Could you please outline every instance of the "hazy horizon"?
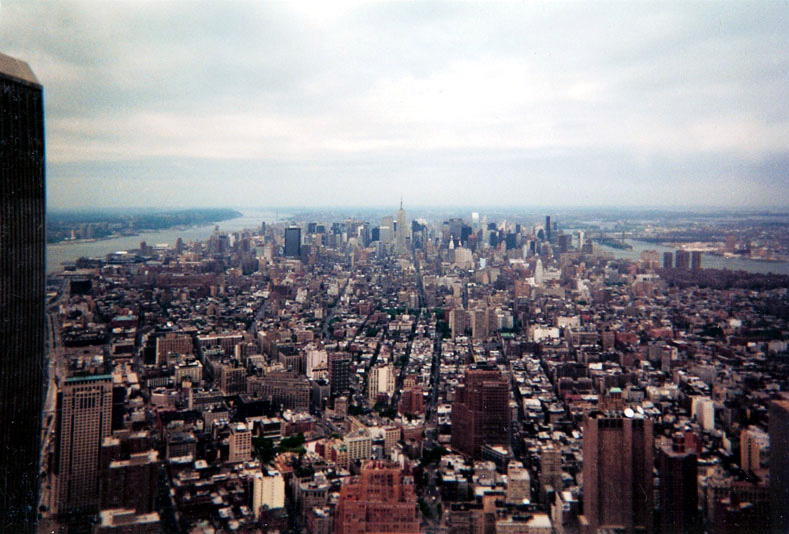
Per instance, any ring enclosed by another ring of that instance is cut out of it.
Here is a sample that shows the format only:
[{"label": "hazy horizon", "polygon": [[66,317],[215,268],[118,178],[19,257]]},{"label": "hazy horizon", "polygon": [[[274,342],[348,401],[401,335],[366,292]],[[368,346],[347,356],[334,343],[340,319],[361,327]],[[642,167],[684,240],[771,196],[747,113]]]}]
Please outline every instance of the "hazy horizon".
[{"label": "hazy horizon", "polygon": [[0,5],[0,51],[28,62],[45,89],[48,205],[52,209],[147,206],[165,208],[271,206],[313,208],[398,205],[401,195],[411,207],[536,206],[697,209],[781,209],[789,206],[789,100],[789,35],[785,30],[789,3],[738,3],[537,3],[205,2],[5,2]]},{"label": "hazy horizon", "polygon": [[[588,212],[593,213],[604,213],[617,212],[639,214],[639,213],[705,215],[725,214],[742,214],[751,215],[763,213],[789,217],[784,207],[703,206],[668,206],[586,205],[508,205],[504,204],[494,205],[441,205],[417,204],[413,205],[404,204],[407,213],[414,211],[447,211],[468,213],[477,212],[482,215],[487,211],[515,211],[527,214],[554,215],[561,212],[578,213]],[[394,212],[399,208],[399,204],[383,205],[314,205],[310,206],[298,205],[199,205],[174,207],[162,206],[104,206],[65,208],[47,208],[47,213],[53,214],[80,213],[134,213],[224,209],[242,212],[289,210],[299,212],[342,211],[359,210],[373,212]]]}]

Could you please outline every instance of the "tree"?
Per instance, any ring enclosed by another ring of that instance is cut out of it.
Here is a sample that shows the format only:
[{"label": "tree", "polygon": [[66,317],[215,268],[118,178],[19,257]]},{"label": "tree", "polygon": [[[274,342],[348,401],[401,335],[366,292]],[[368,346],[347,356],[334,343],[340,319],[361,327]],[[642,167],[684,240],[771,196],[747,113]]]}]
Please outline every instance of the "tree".
[{"label": "tree", "polygon": [[260,436],[252,438],[252,443],[257,457],[258,457],[262,464],[268,464],[273,461],[273,460],[276,455],[276,448],[272,439]]},{"label": "tree", "polygon": [[299,433],[299,434],[285,438],[280,441],[279,452],[296,452],[302,454],[307,451],[304,446],[305,438],[303,433]]}]

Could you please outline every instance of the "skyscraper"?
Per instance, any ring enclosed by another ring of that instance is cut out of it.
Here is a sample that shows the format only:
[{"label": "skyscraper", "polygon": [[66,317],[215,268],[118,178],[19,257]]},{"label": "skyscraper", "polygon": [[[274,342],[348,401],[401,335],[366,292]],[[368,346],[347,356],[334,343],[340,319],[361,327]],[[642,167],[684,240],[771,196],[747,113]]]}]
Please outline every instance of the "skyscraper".
[{"label": "skyscraper", "polygon": [[768,426],[770,446],[770,495],[771,531],[776,534],[789,532],[789,400],[784,399],[775,401],[770,404]]},{"label": "skyscraper", "polygon": [[55,481],[53,510],[62,518],[68,519],[74,516],[97,513],[99,504],[99,481],[100,451],[104,438],[111,435],[112,396],[112,376],[108,374],[90,374],[78,373],[66,379],[58,396],[58,405],[57,409],[58,441],[54,467]]},{"label": "skyscraper", "polygon": [[463,384],[457,387],[451,414],[452,424],[451,444],[453,448],[469,456],[479,459],[482,445],[487,444],[509,445],[509,384],[496,368],[478,368],[467,370]]},{"label": "skyscraper", "polygon": [[34,532],[37,510],[41,415],[43,398],[45,319],[45,172],[43,90],[31,69],[25,62],[0,54],[0,77],[2,105],[0,109],[0,186],[2,202],[0,212],[0,345],[0,426],[3,434],[0,451],[0,532]]},{"label": "skyscraper", "polygon": [[383,461],[371,461],[362,468],[360,476],[354,477],[342,486],[335,517],[335,534],[394,533],[407,534],[419,532],[419,521],[416,514],[416,497],[413,476],[407,471],[395,464]]},{"label": "skyscraper", "polygon": [[285,256],[297,258],[301,256],[301,228],[297,227],[290,227],[285,230]]},{"label": "skyscraper", "polygon": [[403,207],[401,198],[400,208],[397,213],[397,219],[396,242],[397,247],[399,251],[404,251],[406,247],[406,238],[408,231],[408,227],[406,223],[406,213]]},{"label": "skyscraper", "polygon": [[661,511],[660,522],[662,534],[682,534],[698,532],[699,528],[697,482],[697,456],[695,451],[686,449],[685,442],[685,437],[682,433],[678,433],[673,436],[672,443],[662,446],[659,450],[658,464],[660,483],[660,505]]},{"label": "skyscraper", "polygon": [[391,243],[394,237],[394,219],[390,216],[386,216],[382,218],[380,227],[379,228],[379,239],[381,243],[387,244]]},{"label": "skyscraper", "polygon": [[550,216],[546,216],[545,223],[545,240],[549,241],[550,243],[552,235],[551,221],[551,217]]},{"label": "skyscraper", "polygon": [[652,532],[653,486],[653,423],[649,418],[635,417],[630,409],[624,411],[612,410],[592,412],[585,420],[583,439],[583,479],[584,513],[581,522],[581,534],[596,534],[600,527],[616,527],[629,534],[637,531]]}]

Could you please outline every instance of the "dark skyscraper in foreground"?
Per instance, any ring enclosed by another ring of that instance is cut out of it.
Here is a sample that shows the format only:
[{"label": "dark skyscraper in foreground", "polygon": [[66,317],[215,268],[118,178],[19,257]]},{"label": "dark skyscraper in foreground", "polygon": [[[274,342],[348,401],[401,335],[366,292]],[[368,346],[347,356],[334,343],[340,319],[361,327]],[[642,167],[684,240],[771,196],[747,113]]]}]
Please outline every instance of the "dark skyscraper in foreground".
[{"label": "dark skyscraper in foreground", "polygon": [[658,465],[660,481],[660,500],[661,512],[660,525],[662,534],[685,534],[701,532],[697,510],[698,505],[697,464],[697,455],[695,450],[686,450],[684,434],[678,433],[672,437],[672,443],[663,445],[658,451]]},{"label": "dark skyscraper in foreground", "polygon": [[37,511],[38,483],[44,360],[45,312],[45,175],[43,90],[29,66],[22,61],[0,54],[0,77],[2,105],[0,109],[0,169],[2,208],[0,212],[0,352],[0,511],[0,532],[34,532]]},{"label": "dark skyscraper in foreground", "polygon": [[789,532],[789,399],[775,400],[770,404],[768,428],[770,443],[770,488],[771,532],[776,533],[784,533]]}]

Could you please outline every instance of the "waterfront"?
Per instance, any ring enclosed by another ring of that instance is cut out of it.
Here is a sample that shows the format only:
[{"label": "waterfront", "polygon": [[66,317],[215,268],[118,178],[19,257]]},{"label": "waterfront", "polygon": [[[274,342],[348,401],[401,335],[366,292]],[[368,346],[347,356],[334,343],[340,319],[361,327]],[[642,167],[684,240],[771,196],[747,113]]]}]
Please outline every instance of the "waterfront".
[{"label": "waterfront", "polygon": [[[726,269],[734,271],[743,271],[753,273],[789,274],[789,262],[781,262],[763,261],[746,258],[729,258],[704,253],[702,257],[702,268],[713,269]],[[657,251],[662,265],[663,252],[669,252],[674,253],[677,249],[653,243],[635,240],[625,240],[625,242],[633,247],[631,250],[617,249],[603,245],[599,245],[601,249],[611,253],[617,258],[637,261],[643,251],[650,250]]]},{"label": "waterfront", "polygon": [[275,212],[270,210],[255,210],[249,209],[243,211],[242,216],[212,224],[183,228],[172,228],[160,231],[144,232],[134,236],[124,236],[93,241],[62,242],[47,245],[46,269],[48,273],[59,272],[62,268],[62,264],[74,262],[81,257],[97,257],[102,258],[110,253],[123,250],[130,250],[139,248],[140,242],[144,241],[150,246],[165,243],[172,247],[179,237],[186,243],[193,241],[208,239],[218,225],[221,232],[236,232],[244,229],[259,228],[262,222],[270,223],[287,217],[287,214]]},{"label": "waterfront", "polygon": [[[115,251],[137,249],[142,240],[151,246],[163,243],[173,246],[179,237],[185,242],[208,239],[217,224],[222,232],[233,232],[259,227],[263,221],[268,223],[285,220],[292,215],[270,210],[258,210],[246,209],[242,216],[217,223],[186,228],[174,228],[158,231],[141,233],[135,236],[125,236],[94,241],[64,242],[47,245],[47,273],[60,271],[63,262],[73,262],[82,257],[102,257]],[[723,269],[760,273],[789,274],[789,262],[776,262],[755,260],[746,258],[730,258],[708,254],[703,254],[702,268]],[[597,245],[603,250],[613,254],[615,258],[637,261],[644,250],[657,250],[661,263],[663,252],[675,252],[675,248],[653,243],[635,240],[625,240],[633,248],[629,250],[612,248],[604,245]]]}]

